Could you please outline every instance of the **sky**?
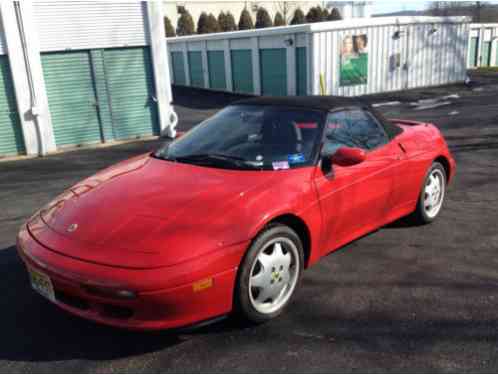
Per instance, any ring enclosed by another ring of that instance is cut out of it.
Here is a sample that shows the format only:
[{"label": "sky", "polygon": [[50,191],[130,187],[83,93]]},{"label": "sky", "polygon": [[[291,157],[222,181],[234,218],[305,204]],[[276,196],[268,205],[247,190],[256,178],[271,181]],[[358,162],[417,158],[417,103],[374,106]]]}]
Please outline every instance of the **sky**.
[{"label": "sky", "polygon": [[[430,1],[422,0],[414,1],[416,0],[401,0],[395,1],[382,0],[378,1],[373,1],[373,14],[383,13],[387,13],[405,10],[422,10],[427,8]],[[491,3],[498,4],[498,1],[488,1]]]},{"label": "sky", "polygon": [[407,1],[392,1],[383,0],[379,1],[373,1],[373,14],[380,13],[387,13],[405,10],[422,10],[427,8],[427,1],[415,1],[411,0]]}]

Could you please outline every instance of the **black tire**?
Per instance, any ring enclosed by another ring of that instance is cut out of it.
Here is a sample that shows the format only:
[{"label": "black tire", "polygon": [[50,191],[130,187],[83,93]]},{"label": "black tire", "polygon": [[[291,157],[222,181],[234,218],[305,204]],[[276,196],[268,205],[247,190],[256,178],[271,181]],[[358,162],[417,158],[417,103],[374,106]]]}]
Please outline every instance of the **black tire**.
[{"label": "black tire", "polygon": [[[438,162],[434,162],[428,170],[424,178],[423,184],[422,184],[416,208],[411,217],[412,221],[417,224],[421,225],[430,223],[437,219],[441,211],[444,204],[444,200],[446,193],[446,186],[447,178],[446,171],[442,164]],[[426,195],[425,188],[428,182],[430,177],[435,170],[439,171],[443,177],[442,193],[442,197],[441,206],[435,216],[431,216],[428,214],[424,204],[424,200]]]},{"label": "black tire", "polygon": [[[303,245],[298,235],[290,227],[280,224],[273,224],[265,229],[255,238],[245,255],[239,268],[235,289],[234,302],[235,311],[239,317],[244,319],[253,323],[261,323],[277,317],[288,305],[299,286],[304,266]],[[254,263],[261,251],[265,249],[266,245],[271,244],[271,241],[279,238],[290,239],[297,249],[297,257],[299,264],[295,266],[297,280],[287,300],[278,310],[267,313],[262,313],[255,308],[251,300],[249,284]]]}]

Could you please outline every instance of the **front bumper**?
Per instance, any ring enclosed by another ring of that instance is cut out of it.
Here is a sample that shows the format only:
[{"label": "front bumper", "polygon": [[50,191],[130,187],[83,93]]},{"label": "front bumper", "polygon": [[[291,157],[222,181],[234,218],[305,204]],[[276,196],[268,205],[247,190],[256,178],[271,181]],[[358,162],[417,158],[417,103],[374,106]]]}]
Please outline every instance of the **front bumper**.
[{"label": "front bumper", "polygon": [[[18,252],[26,266],[42,272],[50,277],[54,288],[56,305],[75,315],[104,324],[133,330],[152,330],[184,327],[231,312],[233,293],[238,265],[245,251],[247,244],[243,243],[220,250],[213,256],[219,266],[213,266],[212,262],[200,259],[180,265],[149,270],[125,269],[94,264],[75,259],[55,252],[43,246],[32,237],[27,228],[23,227],[18,236],[17,246]],[[89,290],[88,285],[93,286],[97,285],[109,288],[132,290],[136,292],[136,298],[126,299],[92,294]],[[167,284],[168,274],[172,275],[172,285]],[[152,287],[154,278],[157,282],[157,288]],[[202,263],[206,265],[203,270]]]}]

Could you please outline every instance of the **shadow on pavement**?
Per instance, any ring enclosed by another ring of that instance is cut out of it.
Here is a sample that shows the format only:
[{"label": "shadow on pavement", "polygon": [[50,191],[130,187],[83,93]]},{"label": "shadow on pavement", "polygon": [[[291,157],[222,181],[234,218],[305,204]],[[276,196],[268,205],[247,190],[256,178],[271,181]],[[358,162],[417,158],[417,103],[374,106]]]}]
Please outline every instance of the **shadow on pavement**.
[{"label": "shadow on pavement", "polygon": [[57,361],[75,359],[108,360],[143,354],[163,350],[181,343],[188,339],[185,334],[195,335],[232,331],[250,327],[235,319],[229,318],[200,327],[185,328],[180,330],[173,330],[142,332],[129,331],[98,324],[73,316],[47,301],[32,290],[23,264],[16,252],[15,246],[0,250],[0,273],[3,277],[0,293],[6,302],[0,313],[0,331],[3,338],[0,342],[0,359],[15,361]]},{"label": "shadow on pavement", "polygon": [[2,340],[0,340],[0,359],[6,359],[14,361],[56,361],[82,358],[89,359],[106,360],[125,357],[159,350],[181,343],[180,338],[176,335],[172,335],[165,332],[135,332],[120,330],[100,325],[72,316],[53,305],[31,290],[27,274],[21,261],[16,253],[15,246],[0,250],[0,271],[3,281],[0,289],[5,305],[1,310],[0,329]]},{"label": "shadow on pavement", "polygon": [[173,104],[193,109],[219,109],[235,101],[250,97],[254,95],[237,94],[225,92],[221,92],[203,89],[198,89],[190,87],[178,86],[173,86]]}]

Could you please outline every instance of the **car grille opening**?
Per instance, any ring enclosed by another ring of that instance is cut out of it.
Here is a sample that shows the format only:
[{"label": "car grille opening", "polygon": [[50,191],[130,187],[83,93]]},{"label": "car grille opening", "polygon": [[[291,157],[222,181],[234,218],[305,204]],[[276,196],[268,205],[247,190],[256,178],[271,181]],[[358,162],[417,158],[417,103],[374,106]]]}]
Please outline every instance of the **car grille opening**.
[{"label": "car grille opening", "polygon": [[120,319],[122,320],[131,318],[133,314],[133,310],[129,308],[126,307],[107,304],[100,304],[99,309],[100,312],[103,316],[115,319]]},{"label": "car grille opening", "polygon": [[82,310],[87,310],[90,308],[89,303],[85,300],[81,298],[71,295],[70,295],[59,290],[55,290],[55,296],[56,300],[68,306]]}]

